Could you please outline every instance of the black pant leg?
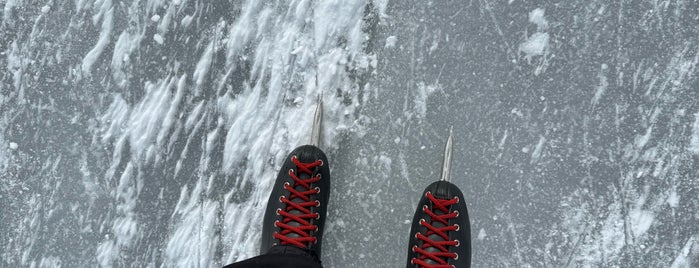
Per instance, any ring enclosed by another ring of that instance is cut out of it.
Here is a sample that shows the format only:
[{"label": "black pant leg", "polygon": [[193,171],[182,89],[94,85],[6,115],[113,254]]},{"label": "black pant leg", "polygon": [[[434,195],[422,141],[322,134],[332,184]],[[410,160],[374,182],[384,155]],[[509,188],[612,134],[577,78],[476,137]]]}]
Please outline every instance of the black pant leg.
[{"label": "black pant leg", "polygon": [[321,264],[316,262],[309,258],[298,255],[278,254],[265,254],[239,262],[234,263],[224,267],[225,268],[248,268],[267,267],[290,268],[322,268]]},{"label": "black pant leg", "polygon": [[276,246],[271,249],[269,253],[231,264],[224,267],[225,268],[248,268],[267,267],[290,268],[323,268],[317,256],[314,254],[293,246]]}]

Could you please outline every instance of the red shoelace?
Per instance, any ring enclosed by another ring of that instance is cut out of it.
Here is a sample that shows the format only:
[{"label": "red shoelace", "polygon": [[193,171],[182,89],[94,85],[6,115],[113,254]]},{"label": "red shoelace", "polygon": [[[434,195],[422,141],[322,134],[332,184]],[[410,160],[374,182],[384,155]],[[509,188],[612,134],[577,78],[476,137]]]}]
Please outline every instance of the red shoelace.
[{"label": "red shoelace", "polygon": [[[275,226],[280,228],[281,232],[274,232],[274,238],[279,239],[282,245],[286,245],[291,244],[303,248],[307,248],[309,243],[317,243],[317,238],[310,235],[310,231],[317,231],[319,226],[311,224],[310,219],[320,219],[320,214],[311,212],[310,208],[321,206],[318,200],[311,201],[310,196],[321,192],[318,187],[311,189],[311,184],[321,179],[320,173],[307,179],[301,179],[296,175],[293,170],[289,170],[289,175],[294,181],[293,185],[287,183],[283,186],[291,193],[289,197],[282,196],[279,201],[286,204],[286,210],[278,209],[277,213],[283,217],[281,221],[276,221]],[[317,160],[311,163],[305,163],[298,160],[296,156],[292,156],[291,160],[297,168],[297,172],[312,175],[315,167],[324,165],[321,160]],[[295,209],[303,214],[295,214],[289,213]],[[288,224],[293,221],[301,225],[295,226]],[[300,191],[295,188],[302,186],[305,190]],[[296,198],[300,198],[303,202],[297,202]],[[295,233],[298,236],[288,236]]]},{"label": "red shoelace", "polygon": [[[427,234],[417,233],[416,238],[423,241],[422,248],[416,245],[411,249],[418,254],[419,258],[412,258],[411,263],[427,268],[452,268],[455,266],[447,264],[446,259],[458,259],[458,254],[449,251],[448,246],[459,246],[459,240],[450,240],[448,233],[451,231],[458,231],[460,227],[456,224],[450,225],[447,220],[458,217],[459,211],[450,212],[448,207],[459,202],[458,196],[451,199],[440,199],[435,197],[428,191],[425,196],[433,203],[433,209],[440,211],[445,214],[438,215],[426,205],[423,207],[423,211],[431,217],[430,223],[422,218],[420,224],[428,229]],[[428,237],[435,234],[439,235],[445,241],[434,241]],[[431,224],[437,222],[442,223],[444,227],[437,228]],[[431,252],[424,250],[431,247],[440,251]],[[425,261],[428,259],[438,263],[433,265]]]}]

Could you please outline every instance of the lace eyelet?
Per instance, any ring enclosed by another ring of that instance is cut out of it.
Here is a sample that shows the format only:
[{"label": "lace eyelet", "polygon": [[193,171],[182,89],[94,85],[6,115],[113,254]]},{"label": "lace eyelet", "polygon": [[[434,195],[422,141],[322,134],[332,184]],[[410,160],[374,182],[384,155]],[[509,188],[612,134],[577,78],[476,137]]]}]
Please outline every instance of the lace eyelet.
[{"label": "lace eyelet", "polygon": [[290,183],[289,182],[285,182],[284,185],[285,187],[290,186]]},{"label": "lace eyelet", "polygon": [[460,242],[457,238],[455,241],[456,243],[455,247],[459,247],[460,246]]},{"label": "lace eyelet", "polygon": [[458,260],[459,258],[459,257],[458,253],[454,253],[456,254],[456,258],[455,256],[454,260]]},{"label": "lace eyelet", "polygon": [[429,207],[427,205],[423,205],[423,209],[422,207],[423,211],[427,211]]},{"label": "lace eyelet", "polygon": [[321,205],[320,201],[316,200],[316,204],[315,207],[319,207]]},{"label": "lace eyelet", "polygon": [[[316,215],[315,219],[318,220],[320,219],[320,214],[318,213],[316,213]],[[318,228],[316,225],[316,230]]]},{"label": "lace eyelet", "polygon": [[459,231],[460,229],[460,228],[459,224],[454,224],[455,227],[456,225],[456,230],[454,231]]},{"label": "lace eyelet", "polygon": [[278,215],[280,215],[280,211],[283,210],[279,208],[275,211],[276,215],[280,216]]},{"label": "lace eyelet", "polygon": [[320,188],[318,187],[313,188],[317,191],[316,192],[315,194],[319,194],[320,192]]},{"label": "lace eyelet", "polygon": [[285,202],[282,200],[287,198],[283,195],[279,198],[279,202],[283,202],[281,203]]},{"label": "lace eyelet", "polygon": [[456,199],[456,203],[458,204],[460,200],[458,196],[453,197]]},{"label": "lace eyelet", "polygon": [[455,217],[458,218],[460,214],[458,210],[454,210],[455,214],[456,213]]},{"label": "lace eyelet", "polygon": [[[315,226],[315,230],[313,231],[318,232],[319,230],[319,228],[316,224]],[[319,218],[319,217],[318,216],[318,218]]]},{"label": "lace eyelet", "polygon": [[[274,227],[280,227],[278,225],[279,221],[280,220],[275,220],[274,225]],[[275,233],[277,233],[276,231]]]},{"label": "lace eyelet", "polygon": [[298,159],[296,155],[292,155],[291,159],[293,160],[296,159],[297,160]]},{"label": "lace eyelet", "polygon": [[291,176],[294,174],[294,170],[293,169],[289,169],[288,173],[290,177]]},{"label": "lace eyelet", "polygon": [[[414,265],[415,263],[414,262],[414,258],[410,260],[410,263]],[[414,252],[414,251],[413,250],[413,252]]]},{"label": "lace eyelet", "polygon": [[320,165],[318,166],[323,166],[324,165],[324,161],[322,160],[317,160],[320,161]]},{"label": "lace eyelet", "polygon": [[418,232],[417,233],[416,232],[414,236],[416,239],[420,237],[417,236],[419,236],[419,232]]},{"label": "lace eyelet", "polygon": [[425,194],[425,197],[429,196],[427,195],[432,195],[431,191],[427,191]]}]

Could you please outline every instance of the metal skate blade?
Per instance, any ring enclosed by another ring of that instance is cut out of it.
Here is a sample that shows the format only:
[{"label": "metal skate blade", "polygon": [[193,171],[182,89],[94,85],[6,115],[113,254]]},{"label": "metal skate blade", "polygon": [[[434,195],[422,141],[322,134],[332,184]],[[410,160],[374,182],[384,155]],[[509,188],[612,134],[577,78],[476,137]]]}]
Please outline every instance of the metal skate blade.
[{"label": "metal skate blade", "polygon": [[444,181],[449,181],[450,172],[451,166],[452,155],[453,139],[453,125],[450,129],[448,138],[445,147],[443,164],[442,171],[441,180]]},{"label": "metal skate blade", "polygon": [[317,106],[315,110],[313,123],[310,144],[319,148],[320,144],[321,130],[322,120],[323,108],[322,95],[318,95],[318,101]]}]

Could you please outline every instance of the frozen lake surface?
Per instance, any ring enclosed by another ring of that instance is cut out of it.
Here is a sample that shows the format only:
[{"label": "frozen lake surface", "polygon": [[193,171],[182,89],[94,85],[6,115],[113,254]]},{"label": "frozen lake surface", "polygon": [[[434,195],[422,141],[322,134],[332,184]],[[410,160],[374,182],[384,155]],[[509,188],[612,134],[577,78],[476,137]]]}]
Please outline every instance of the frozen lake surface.
[{"label": "frozen lake surface", "polygon": [[0,24],[0,267],[216,267],[257,255],[264,209],[276,172],[289,150],[308,142],[317,95],[322,94],[325,103],[323,144],[329,158],[333,183],[322,259],[326,267],[404,267],[411,218],[423,187],[439,178],[444,141],[452,125],[455,133],[452,181],[464,191],[471,219],[474,267],[699,267],[699,6],[699,2],[679,0],[603,1],[477,1],[301,0],[279,1],[238,0],[222,1],[194,0],[94,0],[48,1],[2,0]]}]

